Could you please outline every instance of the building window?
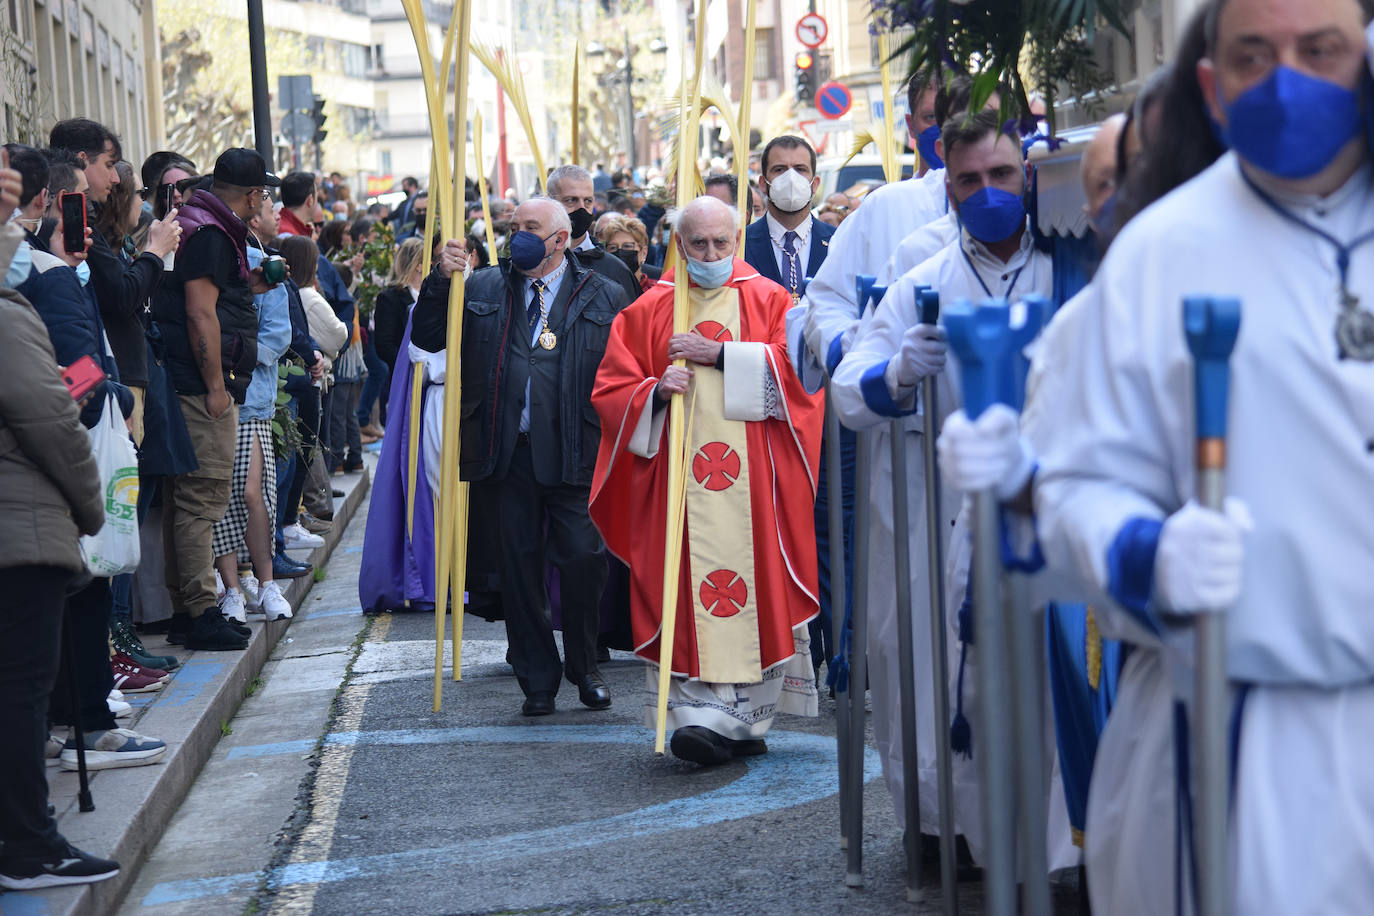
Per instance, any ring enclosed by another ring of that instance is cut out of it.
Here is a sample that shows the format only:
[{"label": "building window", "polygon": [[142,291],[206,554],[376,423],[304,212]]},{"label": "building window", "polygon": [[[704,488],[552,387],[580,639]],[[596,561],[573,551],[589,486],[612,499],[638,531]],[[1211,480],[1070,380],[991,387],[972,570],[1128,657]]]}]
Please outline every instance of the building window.
[{"label": "building window", "polygon": [[392,152],[388,149],[384,149],[379,152],[380,170],[383,175],[388,175],[392,174]]},{"label": "building window", "polygon": [[770,28],[758,28],[755,34],[755,44],[754,75],[755,79],[770,80],[778,78],[774,49],[774,30]]}]

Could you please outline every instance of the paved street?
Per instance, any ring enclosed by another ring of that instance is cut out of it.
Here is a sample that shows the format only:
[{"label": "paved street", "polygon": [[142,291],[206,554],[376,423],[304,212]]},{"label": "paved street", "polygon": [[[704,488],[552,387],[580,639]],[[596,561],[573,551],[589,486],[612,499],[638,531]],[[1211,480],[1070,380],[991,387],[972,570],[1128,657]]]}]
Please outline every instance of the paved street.
[{"label": "paved street", "polygon": [[[604,669],[616,700],[608,712],[587,711],[566,684],[555,716],[532,721],[519,716],[519,689],[504,659],[504,628],[468,617],[464,639],[464,680],[446,682],[442,713],[430,712],[433,616],[400,614],[367,619],[358,614],[355,590],[366,505],[243,706],[124,903],[125,915],[260,913],[387,914],[493,913],[938,913],[938,891],[920,908],[904,902],[899,838],[873,750],[869,750],[865,832],[866,888],[843,888],[843,853],[839,846],[832,707],[824,700],[820,719],[779,718],[769,738],[770,754],[710,771],[652,754],[650,731],[642,726],[644,667],[622,652]],[[962,886],[964,912],[978,912],[976,886]]]}]

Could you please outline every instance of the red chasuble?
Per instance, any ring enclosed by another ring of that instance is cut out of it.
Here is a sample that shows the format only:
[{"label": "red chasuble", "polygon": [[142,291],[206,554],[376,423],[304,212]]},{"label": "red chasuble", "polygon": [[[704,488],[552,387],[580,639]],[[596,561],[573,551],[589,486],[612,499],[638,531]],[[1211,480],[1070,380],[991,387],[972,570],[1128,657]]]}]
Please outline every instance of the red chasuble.
[{"label": "red chasuble", "polygon": [[[766,669],[794,655],[793,628],[809,621],[818,611],[814,506],[823,420],[823,396],[805,393],[787,355],[785,316],[792,304],[790,294],[737,258],[728,285],[738,292],[739,342],[759,342],[764,365],[777,386],[779,416],[744,423],[747,446],[748,518],[722,519],[725,523],[751,526],[753,553],[753,594],[747,596],[757,613],[759,662]],[[671,272],[615,318],[591,400],[601,420],[602,435],[590,500],[590,514],[612,552],[629,566],[631,575],[631,616],[637,655],[658,662],[668,490],[667,425],[651,413],[654,388],[667,365],[667,345],[672,332],[674,289]],[[692,570],[688,548],[690,530],[684,538],[672,665],[672,673],[700,678],[702,665],[693,596],[702,595],[711,614],[722,616],[744,603],[743,582],[723,570]],[[730,484],[731,456],[712,453],[710,444],[688,459],[688,471],[710,491]],[[696,329],[716,339],[730,340],[729,332],[709,321]],[[718,372],[712,367],[689,364],[697,375]],[[727,383],[732,362],[727,346]]]}]

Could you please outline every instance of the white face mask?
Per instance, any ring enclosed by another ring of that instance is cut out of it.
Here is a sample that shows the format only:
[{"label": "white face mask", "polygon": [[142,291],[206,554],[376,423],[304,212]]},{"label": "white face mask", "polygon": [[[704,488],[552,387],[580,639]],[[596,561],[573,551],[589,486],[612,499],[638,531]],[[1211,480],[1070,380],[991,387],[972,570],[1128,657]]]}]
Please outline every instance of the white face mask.
[{"label": "white face mask", "polygon": [[770,202],[780,210],[787,213],[799,212],[810,204],[813,194],[810,182],[794,169],[789,169],[780,175],[769,180],[768,195]]}]

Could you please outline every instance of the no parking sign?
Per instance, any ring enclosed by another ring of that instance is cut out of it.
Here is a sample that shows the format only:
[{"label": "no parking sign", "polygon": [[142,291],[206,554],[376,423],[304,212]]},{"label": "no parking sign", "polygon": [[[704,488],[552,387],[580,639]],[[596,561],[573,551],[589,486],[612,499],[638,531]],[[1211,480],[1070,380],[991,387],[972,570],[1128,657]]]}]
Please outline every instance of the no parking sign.
[{"label": "no parking sign", "polygon": [[850,110],[852,103],[852,95],[849,89],[843,84],[832,81],[824,84],[817,90],[814,103],[817,110],[822,117],[833,120],[842,117]]}]

